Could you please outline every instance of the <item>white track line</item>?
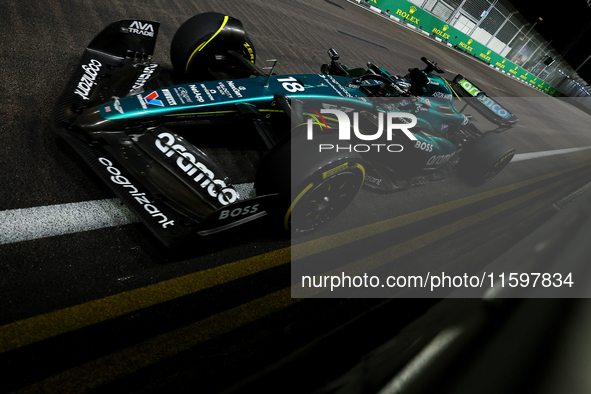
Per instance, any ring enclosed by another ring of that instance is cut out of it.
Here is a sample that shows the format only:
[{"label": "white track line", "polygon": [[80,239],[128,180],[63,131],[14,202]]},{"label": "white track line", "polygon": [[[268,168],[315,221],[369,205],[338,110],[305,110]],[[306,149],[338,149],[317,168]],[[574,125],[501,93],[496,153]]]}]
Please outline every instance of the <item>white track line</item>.
[{"label": "white track line", "polygon": [[0,211],[0,244],[5,244],[80,232],[133,223],[138,221],[137,217],[122,204],[119,199],[98,200],[28,208]]},{"label": "white track line", "polygon": [[[0,211],[0,245],[80,232],[112,227],[138,222],[140,220],[118,199],[107,199],[36,207],[10,210]],[[246,198],[254,197],[254,183],[235,184],[234,186],[240,194]]]},{"label": "white track line", "polygon": [[587,146],[585,147],[571,148],[545,151],[525,153],[515,155],[511,162],[514,162],[539,158],[544,157],[557,155],[569,153],[591,149],[591,146]]}]

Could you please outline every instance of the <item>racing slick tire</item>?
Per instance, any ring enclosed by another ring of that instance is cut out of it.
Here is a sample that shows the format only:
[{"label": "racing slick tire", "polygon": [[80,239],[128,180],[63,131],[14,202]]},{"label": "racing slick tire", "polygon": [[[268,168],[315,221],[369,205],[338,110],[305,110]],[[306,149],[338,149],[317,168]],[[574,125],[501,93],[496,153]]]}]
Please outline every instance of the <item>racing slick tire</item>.
[{"label": "racing slick tire", "polygon": [[256,53],[254,45],[245,32],[242,24],[239,20],[220,13],[210,12],[196,15],[184,22],[176,32],[172,40],[170,56],[173,67],[176,73],[194,81],[208,79],[210,75],[210,70],[217,71],[225,73],[227,78],[239,78],[250,77],[250,72],[244,66],[228,55],[229,50],[234,50],[247,60],[254,64],[256,59]]},{"label": "racing slick tire", "polygon": [[275,215],[286,231],[291,231],[292,235],[300,235],[314,230],[333,219],[347,208],[362,187],[365,177],[365,171],[361,157],[356,153],[330,151],[326,152],[318,152],[319,144],[336,144],[338,138],[334,135],[322,135],[312,141],[305,141],[301,138],[292,139],[273,149],[263,160],[256,176],[255,185],[258,195],[274,193],[280,193],[280,204]]},{"label": "racing slick tire", "polygon": [[479,186],[493,179],[500,171],[506,167],[515,155],[515,149],[510,147],[497,133],[491,131],[483,134],[483,136],[471,144],[467,146],[461,154],[457,167],[457,173],[464,182],[472,186]]}]

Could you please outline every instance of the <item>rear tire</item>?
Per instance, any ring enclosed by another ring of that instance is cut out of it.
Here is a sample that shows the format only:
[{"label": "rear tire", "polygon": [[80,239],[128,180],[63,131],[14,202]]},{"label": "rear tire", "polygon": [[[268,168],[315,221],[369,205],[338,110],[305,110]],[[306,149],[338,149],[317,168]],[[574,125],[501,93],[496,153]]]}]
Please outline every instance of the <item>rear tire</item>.
[{"label": "rear tire", "polygon": [[457,173],[466,183],[472,186],[479,186],[493,179],[502,170],[506,167],[515,155],[515,149],[510,147],[501,136],[494,132],[486,132],[483,136],[473,143],[467,146],[461,154],[457,167]]}]

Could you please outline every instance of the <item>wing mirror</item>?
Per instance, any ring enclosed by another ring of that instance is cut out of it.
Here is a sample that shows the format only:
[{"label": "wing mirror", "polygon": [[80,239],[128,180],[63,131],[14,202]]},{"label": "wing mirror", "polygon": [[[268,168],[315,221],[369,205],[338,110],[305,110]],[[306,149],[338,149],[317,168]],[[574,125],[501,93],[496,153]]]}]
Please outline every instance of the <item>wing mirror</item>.
[{"label": "wing mirror", "polygon": [[336,61],[340,58],[338,54],[334,48],[330,48],[327,52],[332,61]]}]

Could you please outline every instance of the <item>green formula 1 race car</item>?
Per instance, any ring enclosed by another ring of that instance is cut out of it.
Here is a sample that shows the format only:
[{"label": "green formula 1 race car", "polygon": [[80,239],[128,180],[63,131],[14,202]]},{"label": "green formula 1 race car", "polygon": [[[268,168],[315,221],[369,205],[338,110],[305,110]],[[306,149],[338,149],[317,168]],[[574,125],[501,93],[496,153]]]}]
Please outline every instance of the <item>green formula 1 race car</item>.
[{"label": "green formula 1 race car", "polygon": [[[351,69],[340,63],[335,49],[329,49],[330,63],[321,66],[321,74],[274,75],[272,68],[263,70],[256,65],[256,50],[239,20],[220,13],[204,13],[189,19],[177,31],[172,41],[171,60],[179,84],[159,84],[159,66],[151,61],[160,23],[146,20],[122,20],[109,25],[90,43],[59,101],[53,119],[54,131],[65,139],[115,193],[165,245],[172,247],[188,237],[216,233],[273,214],[285,229],[298,233],[310,231],[327,222],[345,209],[363,185],[382,192],[391,192],[439,178],[454,170],[469,184],[477,186],[490,180],[509,163],[516,151],[499,139],[499,133],[511,127],[518,119],[460,75],[450,82],[437,75],[443,71],[432,61],[422,58],[426,68],[411,69],[406,76],[395,76],[369,62],[366,68]],[[235,122],[237,130],[247,123],[265,151],[254,176],[255,194],[244,195],[230,180],[221,167],[197,147],[199,123],[204,122]],[[498,126],[494,131],[482,132],[455,106],[460,97],[489,121]],[[177,128],[179,124],[196,124],[193,128]]]}]

